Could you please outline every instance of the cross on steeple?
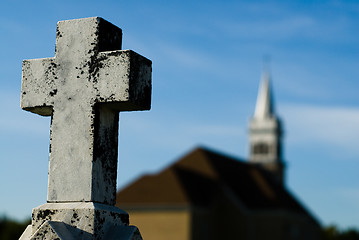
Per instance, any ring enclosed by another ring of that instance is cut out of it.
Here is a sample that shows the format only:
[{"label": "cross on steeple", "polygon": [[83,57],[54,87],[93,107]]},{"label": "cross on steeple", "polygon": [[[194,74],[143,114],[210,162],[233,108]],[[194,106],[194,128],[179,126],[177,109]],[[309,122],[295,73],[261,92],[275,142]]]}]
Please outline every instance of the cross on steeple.
[{"label": "cross on steeple", "polygon": [[121,29],[98,17],[58,22],[55,57],[42,59],[24,60],[23,65],[22,82],[21,107],[25,110],[45,116],[51,116],[50,158],[47,202],[74,202],[78,201],[103,203],[113,205],[115,204],[117,166],[118,130],[119,111],[149,110],[151,102],[151,61],[130,50],[121,50],[122,33]]}]

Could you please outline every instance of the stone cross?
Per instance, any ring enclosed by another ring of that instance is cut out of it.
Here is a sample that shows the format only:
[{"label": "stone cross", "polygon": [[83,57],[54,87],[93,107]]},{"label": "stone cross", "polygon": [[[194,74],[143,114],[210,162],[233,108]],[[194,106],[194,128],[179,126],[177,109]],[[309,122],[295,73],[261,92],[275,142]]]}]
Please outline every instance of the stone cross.
[{"label": "stone cross", "polygon": [[116,187],[119,111],[149,110],[151,102],[151,61],[130,50],[121,50],[122,34],[121,29],[98,17],[58,22],[57,31],[55,57],[51,58],[24,60],[23,64],[22,81],[21,107],[25,110],[45,116],[51,116],[50,153],[47,203],[74,202],[95,202],[111,205],[115,204]]}]

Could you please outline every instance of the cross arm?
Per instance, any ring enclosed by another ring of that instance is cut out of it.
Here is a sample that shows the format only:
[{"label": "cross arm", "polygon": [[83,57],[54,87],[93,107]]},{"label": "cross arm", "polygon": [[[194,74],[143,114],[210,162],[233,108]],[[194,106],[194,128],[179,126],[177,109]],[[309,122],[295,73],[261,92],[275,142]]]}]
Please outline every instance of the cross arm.
[{"label": "cross arm", "polygon": [[21,97],[21,108],[25,110],[45,116],[50,116],[52,112],[53,101],[53,97],[57,94],[57,90],[55,82],[56,78],[56,64],[54,58],[45,58],[41,59],[23,60],[22,76]]},{"label": "cross arm", "polygon": [[108,103],[107,105],[118,111],[150,110],[151,106],[151,82],[152,62],[148,59],[130,50],[116,50],[118,51],[103,52],[99,53],[98,59],[99,63],[99,68],[94,70],[93,74],[97,75],[95,79],[99,79],[96,84],[98,92],[97,98],[99,103]]}]

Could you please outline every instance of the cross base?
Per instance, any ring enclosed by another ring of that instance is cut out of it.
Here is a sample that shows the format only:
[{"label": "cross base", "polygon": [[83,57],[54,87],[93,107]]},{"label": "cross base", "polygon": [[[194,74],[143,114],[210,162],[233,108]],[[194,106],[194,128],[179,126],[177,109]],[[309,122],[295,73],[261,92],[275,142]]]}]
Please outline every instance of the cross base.
[{"label": "cross base", "polygon": [[32,218],[32,224],[28,226],[22,235],[19,240],[48,239],[81,239],[85,240],[96,239],[104,239],[137,240],[143,239],[137,227],[129,226],[129,218],[127,213],[116,207],[108,205],[91,202],[73,202],[71,203],[47,203],[38,207],[33,209]]}]

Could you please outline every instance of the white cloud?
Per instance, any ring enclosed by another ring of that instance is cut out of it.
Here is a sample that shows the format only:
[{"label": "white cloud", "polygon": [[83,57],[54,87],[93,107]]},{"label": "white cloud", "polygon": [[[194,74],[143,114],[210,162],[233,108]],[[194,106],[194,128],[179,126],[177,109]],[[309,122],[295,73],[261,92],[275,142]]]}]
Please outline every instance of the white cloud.
[{"label": "white cloud", "polygon": [[239,12],[235,17],[231,14],[215,20],[216,31],[239,39],[242,44],[245,39],[250,40],[246,43],[249,45],[251,44],[258,47],[258,41],[263,42],[286,40],[314,40],[323,43],[329,43],[348,42],[355,43],[358,39],[352,34],[355,29],[355,19],[345,11],[354,11],[359,7],[343,6],[332,6],[336,4],[325,3],[325,7],[337,9],[341,7],[341,11],[337,11],[330,13],[323,11],[316,11],[315,14],[310,11],[301,11],[301,9],[291,9],[296,6],[283,4],[276,4],[256,3],[254,4],[244,4],[232,8]]},{"label": "white cloud", "polygon": [[217,124],[219,125],[214,125],[210,124],[206,125],[198,124],[198,125],[186,126],[187,132],[188,132],[194,135],[201,135],[208,136],[223,137],[244,136],[244,129],[242,129],[238,126],[233,126],[223,125]]},{"label": "white cloud", "polygon": [[218,65],[218,62],[213,61],[213,56],[209,56],[192,49],[170,43],[168,42],[160,41],[158,44],[158,48],[165,57],[171,59],[171,64],[178,64],[181,66],[189,67],[193,69],[199,69],[203,70],[211,68]]},{"label": "white cloud", "polygon": [[136,117],[140,115],[124,115],[121,118],[121,132],[127,135],[127,132],[131,132],[131,136],[136,135],[148,136],[151,140],[152,144],[160,145],[171,148],[181,145],[193,144],[201,142],[206,142],[209,138],[210,140],[217,139],[221,140],[226,139],[239,138],[245,135],[245,130],[239,126],[222,124],[215,121],[211,122],[210,120],[200,121],[189,118],[188,117],[178,118],[176,116],[162,117],[158,115],[152,115]]},{"label": "white cloud", "polygon": [[336,146],[347,150],[355,154],[359,155],[359,108],[341,107],[334,107],[306,105],[286,104],[288,105],[281,105],[280,108],[282,115],[287,126],[286,128],[288,133],[288,141],[297,144],[303,144],[318,143],[330,146]]},{"label": "white cloud", "polygon": [[242,38],[256,40],[254,39],[269,40],[275,40],[284,39],[295,36],[303,35],[303,33],[307,33],[316,25],[316,21],[312,18],[308,16],[294,16],[290,17],[284,17],[281,19],[259,19],[254,21],[230,22],[220,24],[221,27],[227,34],[240,36]]}]

